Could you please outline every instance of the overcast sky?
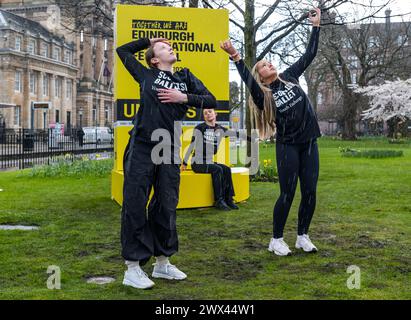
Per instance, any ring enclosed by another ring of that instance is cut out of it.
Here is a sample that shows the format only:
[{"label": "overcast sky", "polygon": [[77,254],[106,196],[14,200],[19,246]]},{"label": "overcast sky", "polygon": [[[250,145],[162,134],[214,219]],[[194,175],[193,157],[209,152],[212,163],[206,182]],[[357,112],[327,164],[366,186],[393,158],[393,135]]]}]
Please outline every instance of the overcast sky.
[{"label": "overcast sky", "polygon": [[[407,21],[411,21],[411,0],[393,0],[389,6],[392,11],[391,15],[393,16],[391,21],[401,21],[401,19]],[[236,71],[234,66],[230,62],[230,81],[235,81],[239,83],[241,81],[237,71]],[[359,12],[358,6],[354,11],[352,7],[353,6],[345,8],[344,7],[344,11],[340,9],[340,13],[342,13],[346,10],[349,12]],[[263,12],[263,9],[260,8],[260,10],[256,10],[256,17]],[[369,3],[369,1],[365,0],[357,0],[357,2]],[[306,89],[306,86],[302,77],[301,79],[302,81],[301,85]],[[387,0],[376,0],[386,4]],[[278,64],[278,61],[273,61],[274,64]],[[398,15],[402,15],[402,17],[394,17]],[[230,31],[233,26],[230,23]],[[257,3],[260,2],[261,4],[261,1],[256,1]],[[263,1],[265,4],[266,6],[266,1]],[[382,12],[382,17],[384,14]],[[281,67],[280,70],[281,72]]]}]

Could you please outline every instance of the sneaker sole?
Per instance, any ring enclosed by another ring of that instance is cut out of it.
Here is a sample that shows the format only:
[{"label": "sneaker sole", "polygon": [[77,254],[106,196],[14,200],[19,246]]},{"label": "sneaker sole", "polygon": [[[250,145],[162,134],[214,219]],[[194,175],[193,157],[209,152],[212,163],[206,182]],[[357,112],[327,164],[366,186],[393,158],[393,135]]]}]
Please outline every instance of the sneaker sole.
[{"label": "sneaker sole", "polygon": [[288,254],[283,254],[278,251],[270,249],[268,249],[268,251],[274,253],[279,256],[289,256],[293,253],[291,252],[286,253]]},{"label": "sneaker sole", "polygon": [[298,249],[302,249],[304,252],[309,253],[315,253],[319,250],[314,248],[312,250],[308,251],[307,251],[302,247],[300,247],[296,245],[295,248]]},{"label": "sneaker sole", "polygon": [[171,276],[159,273],[154,273],[153,271],[152,276],[154,278],[160,278],[170,280],[183,280],[187,278],[187,277],[182,278],[178,278],[172,277]]},{"label": "sneaker sole", "polygon": [[123,280],[123,285],[128,286],[129,286],[139,289],[149,289],[153,287],[154,285],[154,283],[150,286],[143,287],[143,286],[136,285],[136,284],[132,282],[127,280]]}]

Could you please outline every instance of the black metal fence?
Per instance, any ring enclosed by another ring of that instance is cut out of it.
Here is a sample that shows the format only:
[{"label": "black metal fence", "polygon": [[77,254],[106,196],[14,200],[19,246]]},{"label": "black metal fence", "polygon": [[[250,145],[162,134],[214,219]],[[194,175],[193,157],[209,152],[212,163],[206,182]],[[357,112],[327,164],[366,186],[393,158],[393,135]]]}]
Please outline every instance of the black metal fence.
[{"label": "black metal fence", "polygon": [[78,155],[80,155],[103,152],[113,152],[113,147],[114,137],[112,131],[102,128],[94,128],[74,129],[75,128],[63,132],[52,129],[41,130],[25,129],[4,129],[0,131],[0,170],[16,168],[21,169],[33,167],[34,165],[49,164],[62,155],[69,159],[73,160]]}]

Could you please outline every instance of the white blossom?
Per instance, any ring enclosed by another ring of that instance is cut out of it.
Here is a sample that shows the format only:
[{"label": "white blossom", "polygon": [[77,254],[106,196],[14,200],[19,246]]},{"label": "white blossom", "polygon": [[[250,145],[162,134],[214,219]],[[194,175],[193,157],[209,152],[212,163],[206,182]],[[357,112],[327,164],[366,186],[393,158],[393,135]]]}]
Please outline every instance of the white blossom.
[{"label": "white blossom", "polygon": [[369,119],[375,121],[386,121],[394,117],[398,117],[404,119],[411,119],[411,79],[406,80],[388,81],[381,85],[374,85],[356,89],[355,92],[363,94],[369,97],[370,108],[362,112],[362,119]]}]

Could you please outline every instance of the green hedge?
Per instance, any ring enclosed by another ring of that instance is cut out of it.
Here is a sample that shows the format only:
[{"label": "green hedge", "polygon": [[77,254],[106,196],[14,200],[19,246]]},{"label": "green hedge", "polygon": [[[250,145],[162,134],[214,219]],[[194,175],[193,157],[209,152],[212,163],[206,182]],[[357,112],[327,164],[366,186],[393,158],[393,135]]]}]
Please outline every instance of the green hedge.
[{"label": "green hedge", "polygon": [[400,151],[394,150],[361,150],[349,148],[340,148],[340,152],[343,157],[354,157],[358,158],[360,157],[376,159],[377,158],[402,157],[403,155],[403,151],[399,150]]},{"label": "green hedge", "polygon": [[[67,156],[62,156],[57,159],[57,161],[49,165],[34,166],[28,173],[28,176],[33,177],[77,177],[94,176],[101,177],[105,176],[110,173],[113,167],[113,159],[90,160],[88,157],[84,157],[81,159],[77,159],[73,161]],[[97,155],[96,159],[99,159],[99,155]]]},{"label": "green hedge", "polygon": [[391,144],[408,144],[408,141],[405,139],[390,139],[387,141]]}]

